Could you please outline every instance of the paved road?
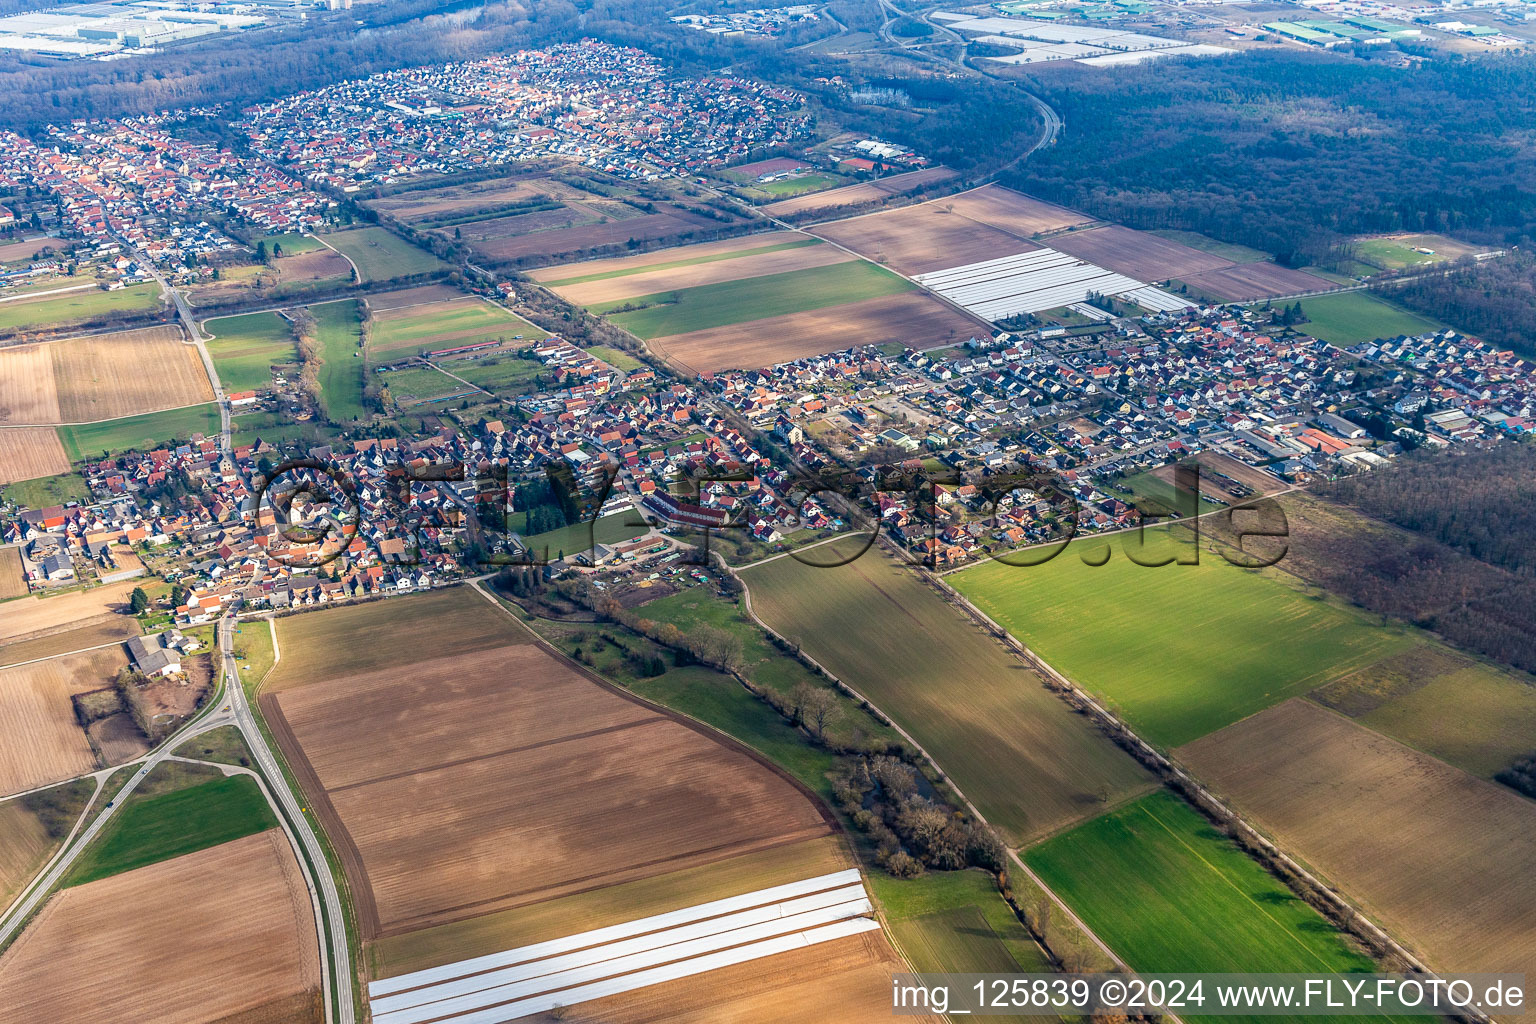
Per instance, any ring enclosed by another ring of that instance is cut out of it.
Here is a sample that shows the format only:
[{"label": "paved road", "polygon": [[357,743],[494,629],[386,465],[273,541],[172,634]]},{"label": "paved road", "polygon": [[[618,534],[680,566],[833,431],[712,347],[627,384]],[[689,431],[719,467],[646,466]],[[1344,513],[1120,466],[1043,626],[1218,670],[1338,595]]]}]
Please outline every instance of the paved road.
[{"label": "paved road", "polygon": [[[341,1024],[354,1024],[357,1018],[353,986],[353,971],[340,895],[323,849],[301,805],[290,788],[256,721],[240,681],[238,664],[233,655],[234,618],[226,617],[220,621],[218,631],[220,651],[224,659],[227,684],[226,700],[232,724],[239,728],[291,828],[290,835],[304,848],[300,864],[311,886],[318,884],[318,894],[325,913],[326,949],[322,950],[322,965],[328,975],[325,986],[328,1020]],[[245,628],[271,628],[267,621],[252,621]],[[335,979],[336,1000],[332,1003],[330,977]],[[309,877],[311,864],[317,877]]]},{"label": "paved road", "polygon": [[97,796],[101,793],[100,784],[115,771],[136,764],[140,767],[90,825],[76,836],[72,846],[67,846],[40,878],[33,883],[26,895],[13,904],[8,915],[0,924],[0,946],[4,945],[40,905],[91,842],[122,807],[124,801],[138,786],[149,772],[171,756],[171,751],[190,738],[222,725],[232,723],[227,715],[217,712],[198,719],[189,727],[161,745],[157,750],[137,761],[92,773],[98,780]]},{"label": "paved road", "polygon": [[211,356],[206,347],[206,339],[201,330],[197,319],[183,296],[172,286],[144,253],[134,250],[135,257],[151,274],[161,286],[163,293],[171,298],[203,362],[220,410],[221,420],[221,451],[227,460],[232,454],[231,429],[231,409]]}]

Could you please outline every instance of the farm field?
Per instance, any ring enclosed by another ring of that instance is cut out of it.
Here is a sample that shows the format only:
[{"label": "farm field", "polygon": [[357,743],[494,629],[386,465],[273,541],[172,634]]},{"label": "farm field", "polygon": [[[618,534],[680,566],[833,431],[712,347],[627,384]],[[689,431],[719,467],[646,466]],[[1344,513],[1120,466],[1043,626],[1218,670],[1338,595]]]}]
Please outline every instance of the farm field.
[{"label": "farm field", "polygon": [[989,333],[980,323],[919,291],[904,293],[674,335],[653,340],[648,347],[699,372],[733,368],[754,368],[822,353],[839,351],[858,345],[899,343],[921,349],[951,345]]},{"label": "farm field", "polygon": [[814,233],[909,276],[1032,251],[1040,247],[1027,238],[965,216],[956,206],[953,197],[819,225]]},{"label": "farm field", "polygon": [[590,260],[532,270],[527,274],[531,279],[551,289],[692,266],[723,260],[733,260],[750,255],[758,255],[816,243],[814,239],[796,231],[771,231],[633,255]]},{"label": "farm field", "polygon": [[1531,752],[1531,737],[1536,734],[1536,690],[1525,677],[1519,677],[1429,641],[1353,673],[1311,692],[1311,699],[1389,736],[1486,779]]},{"label": "farm field", "polygon": [[645,363],[628,353],[606,346],[599,345],[587,347],[586,351],[597,358],[626,373],[645,368]]},{"label": "farm field", "polygon": [[[406,932],[827,835],[831,828],[805,794],[745,754],[592,681],[546,651],[516,621],[473,592],[385,602],[408,606],[405,615],[375,605],[346,610],[358,631],[338,634],[348,622],[337,612],[280,621],[283,660],[260,704],[315,805],[340,841],[366,938]],[[352,664],[334,675],[315,670],[334,656],[323,641],[344,634],[353,645],[379,629],[390,629],[398,649],[411,652],[397,663]],[[288,633],[290,623],[313,617],[328,621],[305,642]],[[444,616],[469,601],[480,601],[485,613]],[[291,658],[303,683],[281,689]],[[497,635],[487,635],[485,614],[499,617]],[[506,789],[494,780],[521,777],[526,785]]]},{"label": "farm field", "polygon": [[183,343],[179,327],[156,327],[69,340],[48,346],[54,365],[61,421],[67,423],[106,420],[211,401],[214,395],[203,364],[194,346]]},{"label": "farm field", "polygon": [[308,891],[290,849],[279,831],[269,831],[56,894],[0,961],[0,1023],[99,1020],[102,1006],[112,1006],[112,1019],[130,1024],[210,1024],[223,1021],[270,1021],[317,1024],[321,1017],[318,941]]},{"label": "farm field", "polygon": [[320,357],[323,362],[319,374],[323,407],[327,418],[336,424],[364,418],[368,413],[363,403],[365,365],[359,353],[362,331],[357,300],[344,299],[308,307],[316,320]]},{"label": "farm field", "polygon": [[107,612],[125,612],[134,582],[130,582],[47,596],[35,595],[6,603],[4,616],[0,616],[0,644],[8,644],[44,633],[56,633],[87,620],[96,621]]},{"label": "farm field", "polygon": [[[818,268],[797,270],[748,279],[721,282],[596,306],[592,311],[606,315],[609,320],[646,340],[832,307],[910,291],[914,286],[897,276],[865,261],[851,261]],[[613,311],[625,305],[645,306],[631,311]]]},{"label": "farm field", "polygon": [[721,254],[699,261],[651,269],[637,268],[638,272],[567,286],[551,286],[560,296],[578,305],[601,308],[608,304],[707,285],[713,285],[847,263],[856,258],[816,239],[807,238],[802,242],[769,247],[766,251],[743,250],[733,254]]},{"label": "farm field", "polygon": [[1159,282],[1174,278],[1184,278],[1197,273],[1223,269],[1231,265],[1229,260],[1158,236],[1117,225],[1107,225],[1078,231],[1066,232],[1052,238],[1051,247],[1110,270],[1146,282]]},{"label": "farm field", "polygon": [[1347,346],[1407,334],[1419,334],[1441,329],[1441,325],[1430,319],[1402,309],[1362,290],[1316,297],[1302,300],[1302,308],[1309,322],[1298,325],[1298,330],[1336,345]]},{"label": "farm field", "polygon": [[[787,1020],[802,1024],[872,1024],[889,1019],[891,975],[906,968],[879,931],[865,933],[688,978],[574,1006],[569,1015],[611,1024],[709,1024],[725,1020],[737,1024],[778,1024]],[[900,1018],[924,1024],[940,1024],[942,1018],[921,1014]]]},{"label": "farm field", "polygon": [[[343,827],[358,855],[349,865],[366,937],[435,924],[583,890],[599,877],[607,884],[825,833],[828,827],[811,804],[788,784],[676,722],[599,688],[509,630],[510,647],[413,665],[409,670],[331,679],[262,699],[280,743],[288,733],[325,791],[310,798]],[[511,775],[525,783],[508,791],[493,782]],[[411,708],[409,728],[400,721],[401,708]],[[361,701],[377,713],[356,713]]]},{"label": "farm field", "polygon": [[[1027,851],[1024,859],[1104,941],[1138,971],[1309,973],[1371,970],[1371,960],[1353,950],[1328,923],[1192,809],[1170,793],[1161,790]],[[1318,1020],[1349,1020],[1319,1016]]]},{"label": "farm field", "polygon": [[905,173],[784,200],[766,205],[763,209],[774,217],[785,217],[877,201],[954,178],[959,173],[944,167],[935,167]]},{"label": "farm field", "polygon": [[208,404],[86,424],[59,426],[58,431],[60,440],[72,461],[100,457],[102,453],[117,454],[131,450],[148,450],[175,441],[187,441],[197,434],[217,438],[220,428],[220,418],[217,403]]},{"label": "farm field", "polygon": [[510,175],[502,177],[451,185],[435,185],[428,183],[365,202],[368,207],[388,214],[409,224],[461,216],[542,197],[544,193],[535,186],[544,180],[535,175]]},{"label": "farm field", "polygon": [[276,312],[260,312],[205,320],[201,328],[212,337],[206,344],[226,393],[268,389],[272,383],[272,365],[296,363],[298,356],[292,325]]},{"label": "farm field", "polygon": [[[75,623],[65,624],[55,630],[29,634],[24,638],[0,642],[0,667],[17,665],[24,662],[60,656],[72,652],[121,641],[141,633],[139,621],[131,616],[107,613]],[[9,608],[19,608],[18,603]]]},{"label": "farm field", "polygon": [[[917,880],[899,880],[883,874],[871,876],[871,885],[897,943],[914,970],[927,973],[991,973],[1048,972],[1052,969],[1031,935],[997,891],[995,880],[980,869],[948,872],[933,872]],[[998,1021],[1023,1021],[1053,1019],[1022,1016],[998,1016]]]},{"label": "farm field", "polygon": [[[505,645],[510,632],[506,616],[465,586],[434,591],[409,598],[342,607],[283,618],[279,624],[282,658],[262,688],[275,691],[302,685],[312,680],[355,673],[374,672],[460,653],[469,654]],[[418,626],[422,620],[450,620],[454,628],[423,632]],[[346,637],[346,646],[336,644],[335,637]]]},{"label": "farm field", "polygon": [[29,592],[22,564],[19,548],[9,547],[0,548],[0,601],[24,596]]},{"label": "farm field", "polygon": [[1173,229],[1152,229],[1147,233],[1220,257],[1233,263],[1248,263],[1265,261],[1270,259],[1269,255],[1261,250],[1237,244],[1224,242],[1196,232]]},{"label": "farm field", "polygon": [[1049,834],[1102,810],[1101,794],[1115,802],[1145,790],[1152,782],[1140,767],[1043,686],[1040,679],[909,572],[874,549],[844,566],[818,569],[787,557],[742,571],[756,614],[913,733],[1009,841],[1018,845]]},{"label": "farm field", "polygon": [[[1172,564],[1151,568],[1133,563],[1125,552],[1133,533],[1114,538],[1078,540],[1044,565],[1011,565],[993,561],[947,576],[947,582],[1057,670],[1110,701],[1145,740],[1167,747],[1177,746],[1413,645],[1417,639],[1404,627],[1385,627],[1351,608],[1308,595],[1301,586],[1277,570],[1243,570],[1206,551],[1197,566]],[[1136,554],[1144,562],[1191,553],[1187,529],[1166,527],[1146,530],[1147,547]],[[1105,565],[1089,566],[1081,558],[1108,547],[1114,552]]]},{"label": "farm field", "polygon": [[336,249],[355,263],[363,283],[434,272],[448,266],[431,253],[417,247],[382,228],[367,227],[324,235],[324,243]]},{"label": "farm field", "polygon": [[161,307],[159,286],[152,282],[111,291],[92,288],[55,295],[44,295],[0,303],[0,335],[65,325],[107,314],[158,311]]},{"label": "farm field", "polygon": [[370,945],[373,978],[387,978],[471,957],[486,950],[507,949],[662,913],[677,907],[727,898],[747,891],[789,883],[845,869],[854,864],[842,836],[825,836],[619,884],[609,885],[527,906],[395,936],[387,936]]},{"label": "farm field", "polygon": [[98,767],[83,730],[78,726],[70,696],[109,685],[117,670],[128,662],[121,649],[107,648],[0,670],[0,726],[7,735],[28,737],[26,743],[8,743],[0,748],[0,795],[19,792],[93,771]]},{"label": "farm field", "polygon": [[0,263],[22,262],[29,259],[43,250],[53,248],[60,244],[57,238],[46,235],[38,238],[0,243]]},{"label": "farm field", "polygon": [[1480,780],[1309,702],[1294,699],[1179,750],[1180,759],[1286,849],[1326,876],[1396,937],[1424,955],[1431,966],[1447,971],[1531,972],[1536,969],[1536,899],[1528,883],[1536,866],[1536,849],[1529,840],[1536,823],[1536,804],[1498,785]]},{"label": "farm field", "polygon": [[1193,275],[1185,279],[1191,289],[1223,302],[1256,300],[1325,290],[1333,286],[1331,282],[1313,275],[1265,261],[1244,263]]},{"label": "farm field", "polygon": [[631,240],[640,243],[722,229],[722,224],[672,203],[656,203],[657,213],[641,213],[628,206],[613,201],[604,206],[573,211],[568,207],[550,214],[537,214],[466,222],[458,226],[463,238],[482,258],[493,263],[552,262],[567,254],[624,246]]},{"label": "farm field", "polygon": [[495,304],[473,296],[410,305],[374,312],[368,330],[367,351],[373,362],[388,362],[395,358],[419,355],[432,350],[461,347],[494,340],[509,342],[520,336],[526,345],[547,338],[548,334],[527,321]]},{"label": "farm field", "polygon": [[94,841],[92,846],[76,861],[62,884],[78,886],[276,828],[278,822],[256,782],[248,776],[230,776],[151,796],[135,791]]},{"label": "farm field", "polygon": [[24,805],[21,798],[0,802],[0,907],[7,907],[14,896],[31,880],[57,847],[58,842],[51,838],[42,820]]},{"label": "farm field", "polygon": [[212,400],[212,388],[195,348],[182,344],[179,330],[173,327],[157,327],[0,350],[0,422],[30,425],[97,421]]},{"label": "farm field", "polygon": [[15,428],[0,428],[0,485],[10,484],[68,473],[70,467],[69,460],[60,444],[56,431],[50,427],[19,427]]},{"label": "farm field", "polygon": [[71,501],[86,501],[91,495],[83,479],[78,474],[66,473],[60,475],[31,479],[0,486],[0,498],[32,508],[45,508]]}]

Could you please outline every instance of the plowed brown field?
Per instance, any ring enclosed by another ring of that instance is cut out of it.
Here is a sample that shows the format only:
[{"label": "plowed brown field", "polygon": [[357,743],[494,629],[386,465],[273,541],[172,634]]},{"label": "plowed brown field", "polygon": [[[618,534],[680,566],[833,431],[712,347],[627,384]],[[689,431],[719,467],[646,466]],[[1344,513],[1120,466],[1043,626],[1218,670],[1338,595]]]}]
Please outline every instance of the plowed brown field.
[{"label": "plowed brown field", "polygon": [[[589,678],[530,639],[516,621],[504,616],[504,646],[328,676],[306,672],[282,692],[263,694],[261,705],[316,809],[327,819],[346,863],[365,937],[403,932],[687,867],[826,833],[831,829],[812,799],[764,764]],[[396,622],[395,641],[408,646],[429,634],[455,634],[461,623],[418,614]],[[289,618],[278,622],[285,663],[290,656]],[[339,615],[296,616],[341,626]],[[386,601],[407,614],[414,599]],[[334,642],[350,647],[358,640],[333,633]]]},{"label": "plowed brown field", "polygon": [[1031,242],[946,209],[947,200],[867,215],[816,227],[816,233],[909,276],[1032,251],[1040,247]]},{"label": "plowed brown field", "polygon": [[46,345],[0,348],[0,424],[46,424],[61,422],[59,399],[51,357]]},{"label": "plowed brown field", "polygon": [[854,346],[899,342],[921,349],[953,345],[974,336],[986,337],[990,329],[921,292],[911,292],[665,337],[647,343],[660,353],[701,373],[729,368],[756,368],[807,356],[843,350]]},{"label": "plowed brown field", "polygon": [[[892,1020],[891,974],[907,970],[880,932],[870,932],[583,1004],[575,1011],[582,1019],[614,1024],[714,1024],[723,1020],[736,1024],[778,1024],[787,1020],[800,1024],[885,1024]],[[938,1024],[943,1018],[920,1014],[895,1019]],[[541,1024],[552,1017],[529,1018]]]},{"label": "plowed brown field", "polygon": [[59,413],[65,423],[112,419],[213,401],[213,392],[204,366],[194,347],[183,343],[178,328],[157,327],[75,339],[50,345],[59,396]]},{"label": "plowed brown field", "polygon": [[49,427],[23,428],[0,428],[0,485],[69,472],[69,461],[55,429]]},{"label": "plowed brown field", "polygon": [[1172,278],[1183,278],[1206,271],[1215,271],[1233,266],[1231,261],[1158,236],[1117,225],[1109,225],[1086,230],[1062,233],[1051,238],[1051,247],[1112,271],[1146,282],[1160,282]]},{"label": "plowed brown field", "polygon": [[19,739],[0,744],[0,795],[18,792],[90,772],[97,767],[91,748],[77,722],[70,699],[71,695],[107,686],[119,668],[128,662],[119,648],[104,649],[0,670],[0,736]]},{"label": "plowed brown field", "polygon": [[1221,269],[1197,274],[1185,279],[1187,283],[1205,293],[1225,301],[1247,301],[1327,290],[1334,287],[1330,282],[1298,270],[1289,269],[1270,262],[1257,262],[1235,265]]},{"label": "plowed brown field", "polygon": [[1536,804],[1494,783],[1483,781],[1303,699],[1293,699],[1180,748],[1178,754],[1196,774],[1277,839],[1280,845],[1320,871],[1395,936],[1423,955],[1431,967],[1453,972],[1536,973],[1536,842]]},{"label": "plowed brown field", "polygon": [[788,249],[653,271],[555,288],[556,293],[574,304],[587,306],[704,285],[733,281],[847,262],[856,258],[832,245],[815,244]]},{"label": "plowed brown field", "polygon": [[284,1015],[265,1018],[292,1024],[317,1020],[309,994],[320,982],[317,936],[308,891],[283,834],[273,830],[57,893],[0,961],[0,1024],[108,1020],[121,1024],[210,1024],[231,1018],[254,1024],[263,1008],[281,1007]]}]

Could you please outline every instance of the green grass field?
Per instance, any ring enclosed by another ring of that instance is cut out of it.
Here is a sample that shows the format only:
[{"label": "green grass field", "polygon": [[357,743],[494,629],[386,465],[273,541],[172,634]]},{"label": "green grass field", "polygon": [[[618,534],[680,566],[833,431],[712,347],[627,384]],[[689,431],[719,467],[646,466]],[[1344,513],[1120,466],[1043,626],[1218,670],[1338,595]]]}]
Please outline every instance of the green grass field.
[{"label": "green grass field", "polygon": [[645,368],[645,364],[640,360],[626,353],[614,348],[599,345],[589,347],[585,350],[595,357],[626,373]]},{"label": "green grass field", "polygon": [[411,308],[375,315],[369,331],[368,350],[373,361],[386,362],[401,355],[420,355],[430,350],[461,347],[493,340],[512,341],[520,337],[527,345],[546,339],[549,335],[528,321],[492,303],[475,298],[456,301],[449,310],[436,303],[427,304],[414,313]]},{"label": "green grass field", "polygon": [[[1146,567],[1132,562],[1125,552],[1134,532],[1109,538],[1078,540],[1043,566],[1019,566],[990,562],[946,577],[947,582],[1060,671],[1116,707],[1145,740],[1171,748],[1183,744],[1417,642],[1404,628],[1383,627],[1359,612],[1310,594],[1279,571],[1240,570],[1202,547],[1199,564]],[[1144,562],[1191,551],[1187,529],[1148,528],[1145,549],[1133,549]],[[1103,566],[1085,565],[1082,556],[1112,545],[1113,554]]]},{"label": "green grass field", "polygon": [[657,304],[627,312],[611,314],[608,319],[640,337],[650,339],[803,311],[808,311],[907,291],[915,287],[905,280],[873,264],[862,260],[703,286],[600,305],[592,310],[601,313],[625,305]]},{"label": "green grass field", "polygon": [[1146,972],[1305,973],[1371,971],[1372,961],[1352,949],[1329,923],[1245,854],[1190,807],[1167,791],[1160,791],[1029,850],[1024,859],[1133,969]]},{"label": "green grass field", "polygon": [[[1143,792],[1152,782],[1137,764],[1045,688],[1038,677],[907,570],[875,549],[839,568],[816,568],[788,556],[742,571],[756,614],[892,717],[926,747],[987,818],[1015,843],[1036,839],[1099,812],[1101,797],[1114,801]],[[828,559],[846,541],[804,552],[805,558]]]},{"label": "green grass field", "polygon": [[89,500],[90,492],[82,477],[74,473],[58,475],[17,482],[0,486],[0,495],[5,499],[30,508],[43,508],[73,500],[84,501]]},{"label": "green grass field", "polygon": [[295,233],[284,233],[284,234],[265,236],[254,241],[265,241],[269,249],[274,251],[280,246],[282,256],[294,256],[318,250],[325,246],[312,236]]},{"label": "green grass field", "polygon": [[1434,677],[1426,684],[1358,717],[1362,724],[1440,758],[1475,775],[1490,779],[1499,771],[1536,750],[1536,686],[1490,666],[1476,663]]},{"label": "green grass field", "polygon": [[443,361],[442,365],[447,371],[482,388],[501,394],[518,394],[530,392],[537,389],[538,378],[548,370],[540,361],[509,356],[494,356],[479,359]]},{"label": "green grass field", "polygon": [[1433,320],[1407,311],[1363,291],[1352,291],[1332,294],[1301,300],[1301,305],[1310,322],[1298,325],[1298,330],[1336,345],[1347,346],[1402,335],[1414,335],[1441,329],[1442,325]]},{"label": "green grass field", "polygon": [[803,238],[795,240],[726,252],[703,255],[603,272],[561,278],[540,282],[548,289],[663,270],[727,260],[812,245],[825,244],[818,238]]},{"label": "green grass field", "polygon": [[850,179],[828,173],[818,172],[794,178],[783,179],[765,183],[750,182],[744,186],[743,191],[749,195],[769,201],[774,201],[825,190],[847,184]]},{"label": "green grass field", "polygon": [[14,331],[72,323],[109,313],[159,310],[160,306],[160,290],[158,284],[149,283],[106,292],[98,288],[71,292],[52,297],[0,303],[0,331]]},{"label": "green grass field", "polygon": [[293,363],[298,357],[292,328],[289,322],[274,312],[261,312],[213,319],[204,322],[204,330],[214,337],[206,344],[224,388],[229,393],[269,388],[272,381],[271,365]]},{"label": "green grass field", "polygon": [[427,399],[467,390],[460,382],[430,367],[413,366],[408,368],[377,375],[382,383],[389,387],[391,394],[397,402],[403,399]]},{"label": "green grass field", "polygon": [[100,457],[104,451],[114,455],[131,450],[148,450],[176,441],[188,441],[195,432],[210,437],[218,437],[221,422],[217,403],[207,404],[81,425],[57,427],[60,440],[72,461]]},{"label": "green grass field", "polygon": [[634,512],[623,512],[586,522],[576,523],[563,528],[523,538],[525,544],[541,557],[559,558],[562,551],[569,557],[590,550],[593,543],[610,544],[635,538],[647,532],[651,527]]},{"label": "green grass field", "polygon": [[78,885],[238,839],[277,826],[277,821],[255,781],[248,777],[236,775],[153,796],[131,795],[94,844],[75,865],[64,884]]},{"label": "green grass field", "polygon": [[345,299],[309,307],[317,322],[320,351],[323,362],[319,374],[324,410],[328,419],[335,423],[364,418],[368,415],[363,403],[365,365],[359,345],[362,333],[357,300]]},{"label": "green grass field", "polygon": [[380,227],[369,227],[327,234],[323,241],[350,258],[356,265],[364,283],[420,274],[446,269],[448,265],[426,250],[417,247]]}]

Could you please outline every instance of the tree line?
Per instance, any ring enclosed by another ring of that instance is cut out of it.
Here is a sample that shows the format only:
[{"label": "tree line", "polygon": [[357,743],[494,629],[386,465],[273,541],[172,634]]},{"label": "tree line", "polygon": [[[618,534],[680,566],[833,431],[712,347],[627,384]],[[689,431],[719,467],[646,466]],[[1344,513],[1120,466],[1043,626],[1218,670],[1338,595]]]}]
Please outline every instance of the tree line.
[{"label": "tree line", "polygon": [[1499,348],[1509,348],[1529,357],[1536,357],[1536,256],[1526,251],[1518,251],[1497,259],[1460,261],[1444,274],[1417,275],[1404,281],[1384,280],[1373,289],[1401,304],[1461,329]]}]

